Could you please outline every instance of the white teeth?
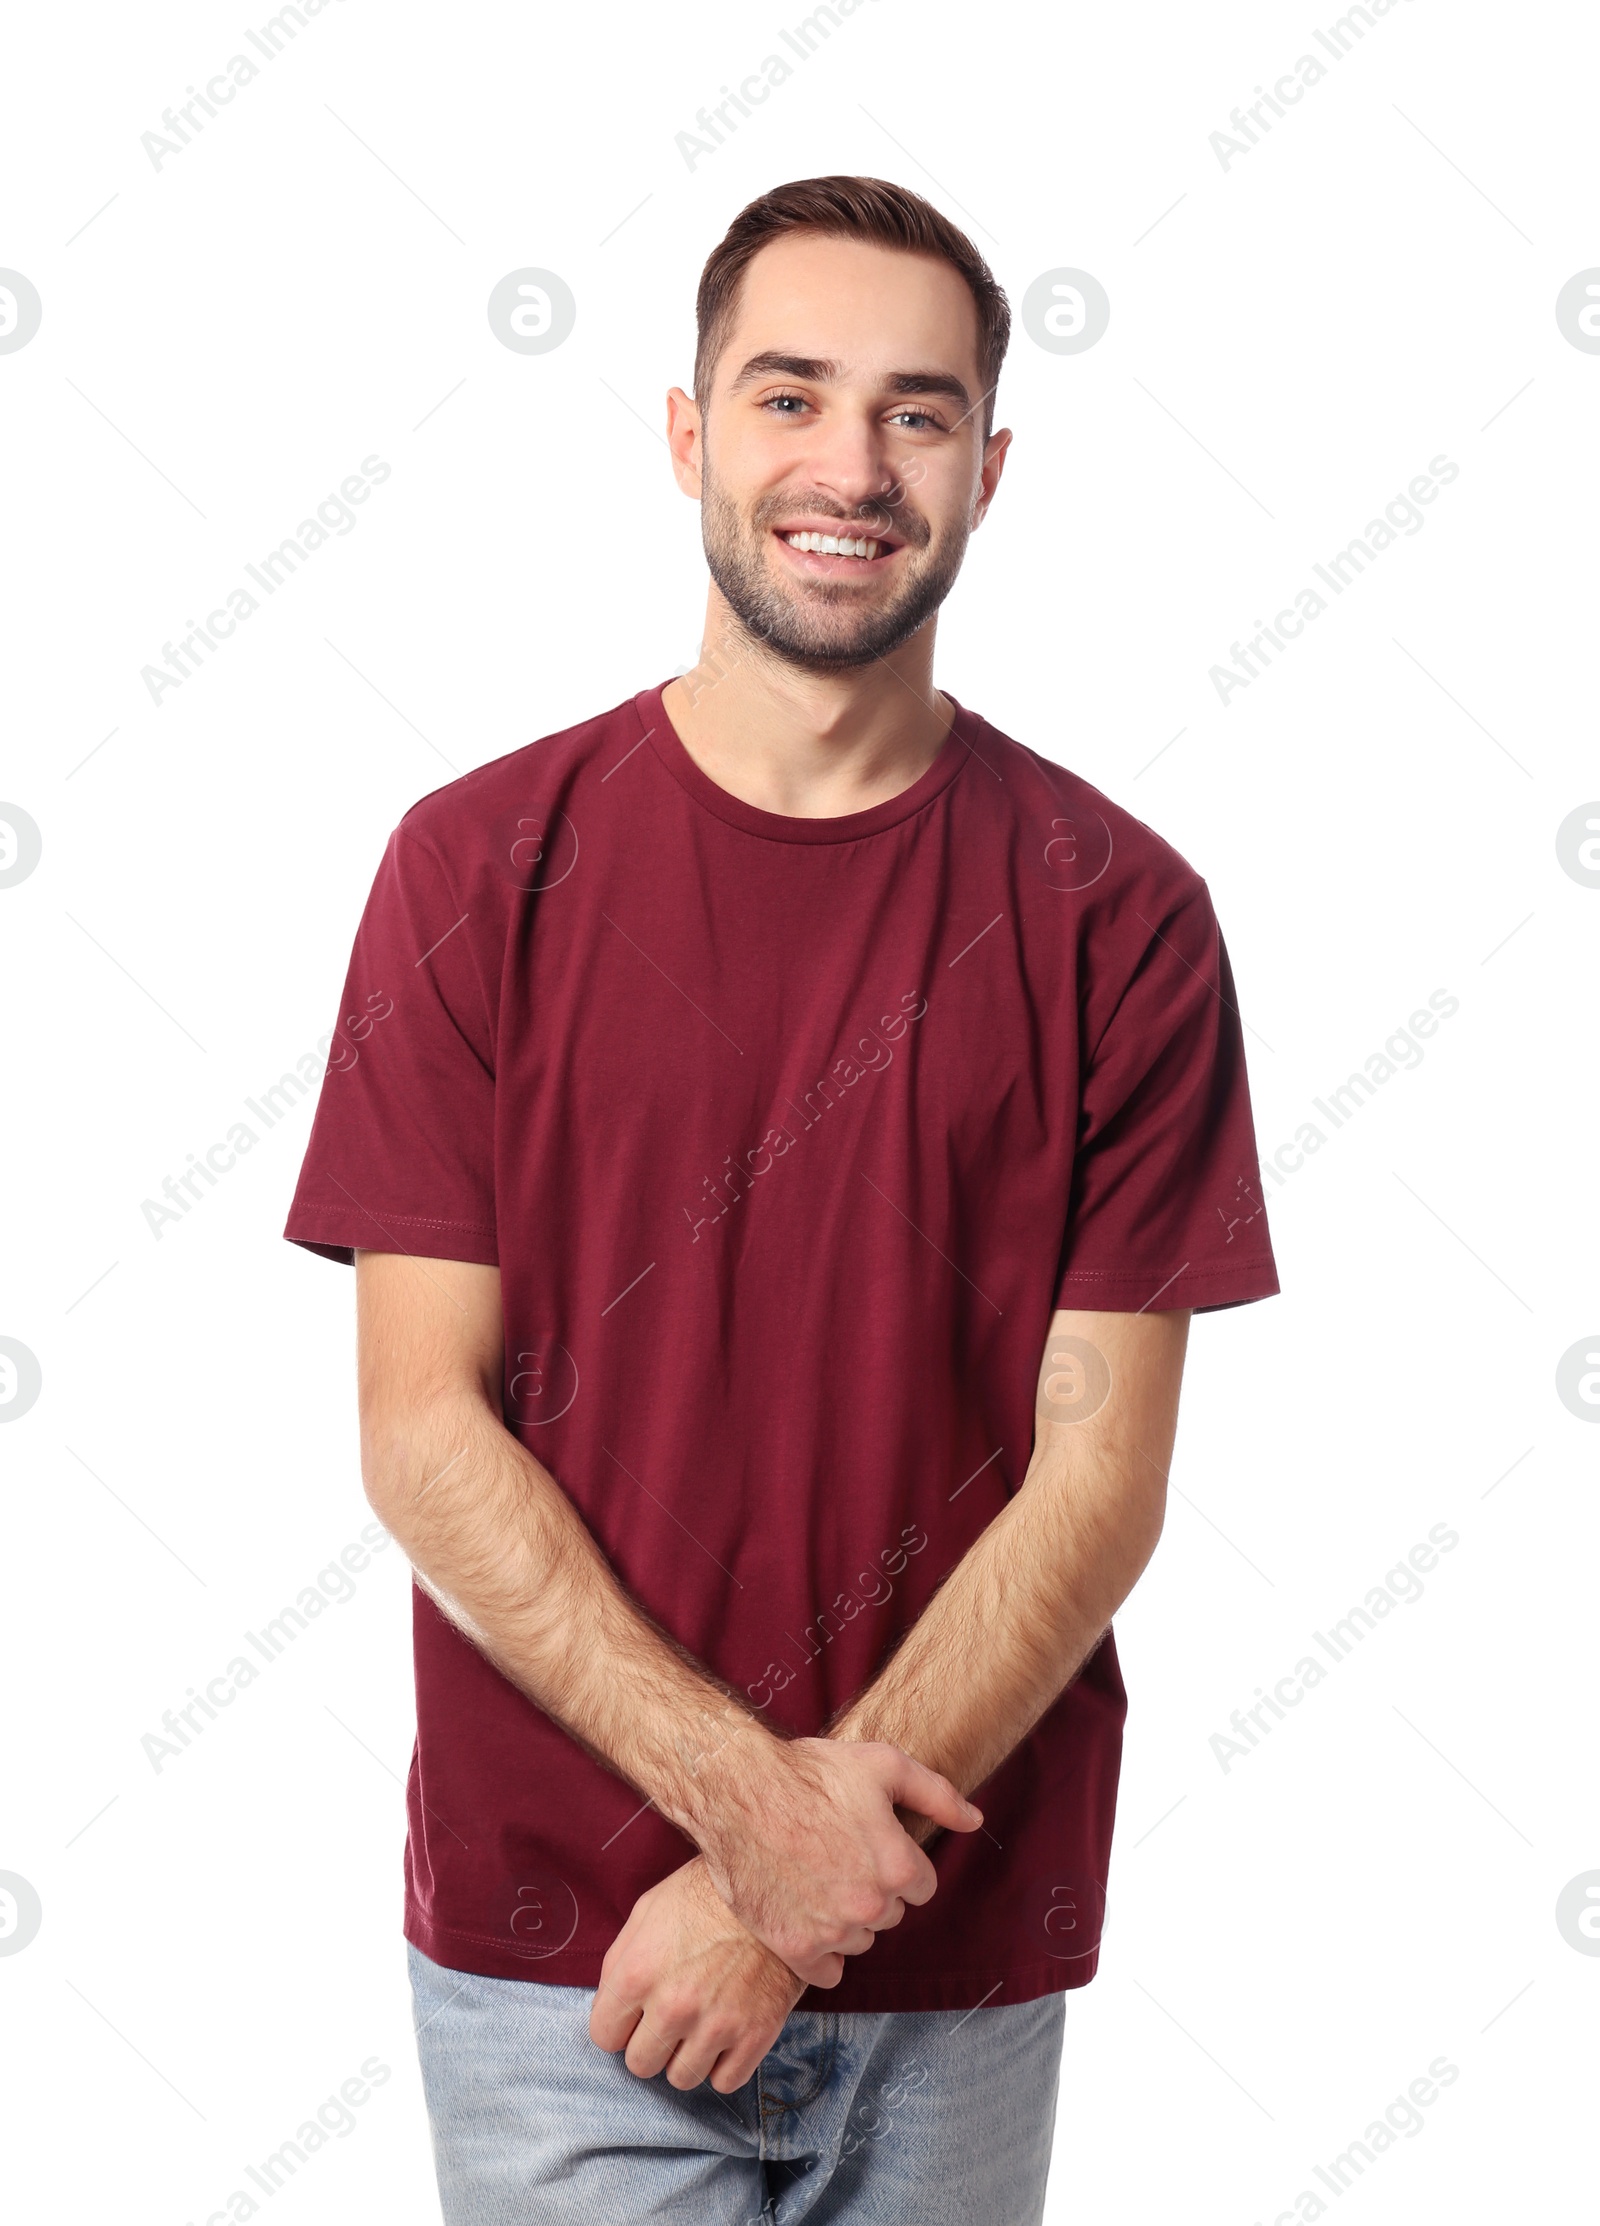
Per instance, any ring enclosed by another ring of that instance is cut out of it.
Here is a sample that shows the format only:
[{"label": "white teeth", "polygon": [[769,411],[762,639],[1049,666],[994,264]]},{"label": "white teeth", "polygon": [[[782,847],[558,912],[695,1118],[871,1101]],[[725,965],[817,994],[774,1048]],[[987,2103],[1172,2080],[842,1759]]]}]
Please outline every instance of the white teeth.
[{"label": "white teeth", "polygon": [[837,554],[867,559],[876,557],[881,546],[876,540],[843,538],[812,532],[796,532],[783,535],[790,546],[814,553]]}]

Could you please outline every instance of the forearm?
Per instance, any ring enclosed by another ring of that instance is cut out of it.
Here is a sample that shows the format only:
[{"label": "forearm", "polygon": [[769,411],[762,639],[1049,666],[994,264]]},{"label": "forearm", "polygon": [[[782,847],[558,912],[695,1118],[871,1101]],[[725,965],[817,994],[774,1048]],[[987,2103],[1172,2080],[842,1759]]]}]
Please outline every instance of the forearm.
[{"label": "forearm", "polygon": [[721,1817],[750,1797],[746,1782],[760,1774],[756,1749],[781,1743],[744,1700],[697,1661],[628,1595],[560,1485],[477,1397],[465,1391],[418,1404],[383,1420],[369,1418],[363,1433],[363,1468],[370,1502],[406,1552],[424,1590],[506,1678],[596,1757],[634,1786],[699,1845],[713,1803]]},{"label": "forearm", "polygon": [[[1159,1512],[1132,1518],[1123,1497],[1050,1488],[1031,1473],[1023,1487],[962,1558],[878,1676],[828,1728],[831,1738],[888,1740],[940,1772],[967,1794],[986,1780],[1065,1689],[1099,1640],[1147,1562],[1159,1535]],[[938,1827],[909,1812],[902,1818],[911,1837],[925,1843]]]},{"label": "forearm", "polygon": [[[1079,1425],[1062,1420],[1071,1403],[1054,1399],[1051,1348],[1041,1370],[1035,1453],[1021,1487],[956,1565],[880,1672],[827,1727],[830,1738],[890,1740],[970,1793],[991,1775],[1065,1689],[1099,1641],[1154,1551],[1162,1527],[1188,1315],[1056,1317],[1057,1323],[1093,1329],[1113,1385],[1103,1405]],[[924,1843],[937,1829],[927,1818],[906,1813],[901,1817],[912,1837]]]},{"label": "forearm", "polygon": [[894,1749],[795,1737],[773,1728],[631,1598],[565,1491],[503,1422],[504,1303],[497,1266],[356,1250],[362,1473],[370,1502],[411,1559],[419,1583],[460,1631],[526,1699],[649,1800],[698,1848],[715,1891],[750,1934],[800,1978],[827,1985],[899,1910],[905,1894],[935,1887],[933,1868],[894,1820],[903,1803],[955,1830],[974,1828],[977,1816],[942,1778]]}]

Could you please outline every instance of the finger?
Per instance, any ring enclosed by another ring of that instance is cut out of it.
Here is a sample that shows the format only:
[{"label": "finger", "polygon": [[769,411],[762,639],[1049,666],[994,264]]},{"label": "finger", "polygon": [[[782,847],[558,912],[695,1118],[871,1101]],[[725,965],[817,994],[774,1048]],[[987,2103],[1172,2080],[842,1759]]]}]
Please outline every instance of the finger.
[{"label": "finger", "polygon": [[[771,1929],[747,1923],[746,1929],[794,1973],[812,1983],[832,1983],[813,1980],[812,1974],[818,1967],[841,1956],[863,1953],[871,1947],[876,1936],[871,1927],[861,1923],[831,1922],[820,1914],[804,1930],[792,1925]],[[930,1863],[930,1895],[935,1882]]]},{"label": "finger", "polygon": [[631,2037],[624,2058],[627,2068],[638,2077],[650,2078],[666,2068],[684,2037],[673,2021],[666,2019],[657,2004],[652,2018],[651,2005],[647,2004]]},{"label": "finger", "polygon": [[667,2082],[679,2091],[687,2092],[700,2085],[710,2074],[719,2053],[715,2046],[686,2040],[679,2044],[666,2070]]},{"label": "finger", "polygon": [[709,2076],[709,2083],[716,2092],[728,2095],[745,2085],[754,2075],[769,2049],[770,2042],[763,2036],[746,2042],[733,2049],[723,2050]]},{"label": "finger", "polygon": [[597,2046],[609,2053],[619,2052],[625,2047],[638,2023],[641,2005],[616,1986],[610,1983],[602,1973],[590,2019],[590,2036]]},{"label": "finger", "polygon": [[[911,1878],[893,1888],[903,1905],[921,1906],[932,1898],[938,1883],[938,1875],[931,1860],[906,1831],[903,1838],[916,1851]],[[891,1915],[884,1919],[884,1924],[891,1924],[898,1921],[898,1916]],[[903,1846],[896,1852],[904,1854]]]},{"label": "finger", "polygon": [[[714,2090],[724,2095],[732,2093],[751,2079],[782,2033],[789,2011],[779,2002],[763,2013],[752,2014],[738,2038],[724,2047],[709,2075],[709,2082]],[[792,2010],[794,1996],[786,1997]]]},{"label": "finger", "polygon": [[[788,1966],[795,1976],[807,1985],[830,1988],[836,1985],[844,1973],[846,1953],[837,1951],[821,1951],[809,1962],[793,1961]],[[876,1936],[865,1928],[860,1928],[862,1947],[858,1952],[864,1952],[874,1941]]]},{"label": "finger", "polygon": [[963,1831],[975,1830],[982,1821],[982,1812],[962,1796],[948,1778],[907,1756],[903,1756],[890,1775],[890,1789],[897,1803],[908,1807],[949,1829]]},{"label": "finger", "polygon": [[809,1985],[827,1988],[837,1985],[843,1972],[846,1955],[865,1953],[874,1943],[877,1934],[867,1926],[854,1927],[841,1948],[819,1951],[814,1957],[804,1960],[784,1959],[795,1974]]}]

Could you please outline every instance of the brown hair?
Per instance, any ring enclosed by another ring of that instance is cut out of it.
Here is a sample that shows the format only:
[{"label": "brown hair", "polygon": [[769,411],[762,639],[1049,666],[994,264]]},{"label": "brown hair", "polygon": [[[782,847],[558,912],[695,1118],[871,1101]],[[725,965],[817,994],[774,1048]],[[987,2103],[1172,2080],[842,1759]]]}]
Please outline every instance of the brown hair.
[{"label": "brown hair", "polygon": [[906,188],[871,177],[831,176],[784,183],[758,198],[741,211],[705,264],[696,296],[697,340],[694,374],[694,395],[704,409],[714,366],[730,336],[744,271],[757,252],[775,238],[798,232],[863,239],[896,249],[944,259],[961,273],[973,295],[978,325],[978,362],[983,391],[983,433],[986,441],[993,429],[994,392],[1009,340],[1010,310],[1005,294],[976,246],[928,201]]}]

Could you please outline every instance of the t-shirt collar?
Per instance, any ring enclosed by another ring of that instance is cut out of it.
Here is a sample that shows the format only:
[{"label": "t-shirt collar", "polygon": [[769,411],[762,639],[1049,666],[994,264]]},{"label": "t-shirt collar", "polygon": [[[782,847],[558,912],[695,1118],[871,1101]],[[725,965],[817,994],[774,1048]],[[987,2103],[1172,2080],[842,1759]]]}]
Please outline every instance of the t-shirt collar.
[{"label": "t-shirt collar", "polygon": [[977,748],[984,721],[962,705],[947,687],[941,690],[954,709],[953,723],[934,759],[917,780],[897,794],[863,810],[819,819],[776,813],[741,800],[712,780],[687,751],[663,705],[666,680],[636,694],[631,704],[643,735],[665,768],[699,805],[734,827],[752,835],[790,842],[833,843],[852,841],[881,832],[921,810],[957,778]]}]

